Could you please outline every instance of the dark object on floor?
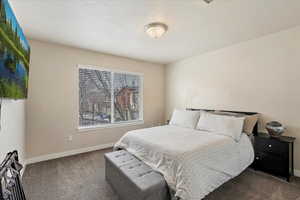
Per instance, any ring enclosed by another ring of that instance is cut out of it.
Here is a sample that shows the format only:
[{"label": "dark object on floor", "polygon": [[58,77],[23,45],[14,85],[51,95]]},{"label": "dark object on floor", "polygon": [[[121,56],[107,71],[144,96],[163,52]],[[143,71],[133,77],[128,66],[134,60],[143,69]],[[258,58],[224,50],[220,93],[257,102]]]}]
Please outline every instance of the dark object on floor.
[{"label": "dark object on floor", "polygon": [[164,200],[169,199],[168,187],[162,175],[156,172],[148,166],[139,160],[134,156],[128,152],[123,150],[122,150],[104,154],[105,160],[106,179],[110,184],[122,200]]},{"label": "dark object on floor", "polygon": [[7,155],[3,162],[1,163],[0,168],[0,181],[1,185],[0,190],[0,199],[3,200],[26,200],[22,185],[21,186],[20,176],[20,172],[22,168],[22,166],[18,161],[18,155],[17,151],[15,151],[7,154]]},{"label": "dark object on floor", "polygon": [[259,133],[255,138],[254,144],[255,154],[255,160],[252,166],[255,170],[259,170],[279,176],[286,177],[287,181],[290,181],[290,177],[294,175],[294,144],[295,138],[292,137],[282,136],[276,138],[270,137],[265,133]]},{"label": "dark object on floor", "polygon": [[280,123],[276,121],[270,121],[272,122],[268,122],[266,125],[266,128],[268,132],[271,137],[279,137],[284,133],[285,129],[285,127]]}]

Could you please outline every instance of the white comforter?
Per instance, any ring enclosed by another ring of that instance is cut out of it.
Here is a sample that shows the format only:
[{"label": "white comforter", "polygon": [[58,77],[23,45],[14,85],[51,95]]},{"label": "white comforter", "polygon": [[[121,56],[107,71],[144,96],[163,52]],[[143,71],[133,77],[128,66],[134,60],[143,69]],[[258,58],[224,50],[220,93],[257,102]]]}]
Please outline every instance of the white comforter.
[{"label": "white comforter", "polygon": [[125,149],[162,174],[168,184],[176,193],[175,195],[183,200],[199,200],[203,198],[208,194],[225,182],[238,175],[251,164],[254,158],[254,154],[252,145],[247,135],[243,133],[240,141],[236,142],[231,138],[224,136],[187,128],[183,128],[175,126],[168,125],[157,127],[137,130],[128,132],[115,144],[115,148],[120,148]]}]

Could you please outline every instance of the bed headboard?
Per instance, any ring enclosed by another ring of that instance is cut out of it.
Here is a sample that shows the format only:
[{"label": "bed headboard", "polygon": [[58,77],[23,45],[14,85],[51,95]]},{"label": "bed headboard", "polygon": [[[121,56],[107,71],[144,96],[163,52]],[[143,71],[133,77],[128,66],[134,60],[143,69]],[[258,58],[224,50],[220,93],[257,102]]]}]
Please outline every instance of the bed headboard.
[{"label": "bed headboard", "polygon": [[[251,115],[260,114],[256,112],[251,112],[237,111],[221,110],[204,109],[186,108],[186,109],[186,110],[195,111],[202,111],[211,112],[218,111],[225,112],[238,113],[247,115]],[[258,122],[257,122],[253,130],[253,134],[256,135],[258,134]]]}]

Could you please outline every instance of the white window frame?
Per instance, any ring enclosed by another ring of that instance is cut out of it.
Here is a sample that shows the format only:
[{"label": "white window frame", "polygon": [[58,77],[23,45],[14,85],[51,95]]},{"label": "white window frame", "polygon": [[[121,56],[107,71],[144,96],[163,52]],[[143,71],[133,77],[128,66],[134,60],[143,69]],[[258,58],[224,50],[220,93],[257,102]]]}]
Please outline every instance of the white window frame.
[{"label": "white window frame", "polygon": [[[106,128],[110,128],[126,126],[132,126],[137,125],[144,124],[144,117],[143,100],[144,78],[144,74],[141,73],[118,70],[113,69],[104,67],[100,67],[92,65],[78,65],[77,68],[77,76],[78,82],[77,80],[78,94],[80,89],[79,86],[79,70],[82,69],[88,69],[95,70],[112,72],[111,92],[111,123],[98,125],[88,126],[80,126],[79,115],[80,110],[79,103],[79,94],[77,99],[78,101],[77,106],[78,104],[77,115],[78,125],[77,125],[79,132],[89,131],[92,130]],[[114,122],[114,94],[113,89],[114,91],[113,83],[114,73],[123,73],[127,74],[136,75],[140,77],[139,98],[139,119],[137,120],[133,120],[121,122]]]}]

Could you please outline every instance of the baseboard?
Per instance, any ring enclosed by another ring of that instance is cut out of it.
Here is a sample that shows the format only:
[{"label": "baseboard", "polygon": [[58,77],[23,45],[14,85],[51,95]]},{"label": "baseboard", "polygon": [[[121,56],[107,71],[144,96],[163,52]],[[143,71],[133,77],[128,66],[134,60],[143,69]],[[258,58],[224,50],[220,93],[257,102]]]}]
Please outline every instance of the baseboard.
[{"label": "baseboard", "polygon": [[114,143],[110,143],[108,144],[104,144],[91,147],[84,148],[78,149],[73,150],[59,153],[49,154],[41,156],[31,158],[26,160],[26,165],[31,164],[43,161],[55,159],[64,157],[69,156],[75,155],[77,154],[84,153],[92,151],[104,149],[108,148],[113,147]]},{"label": "baseboard", "polygon": [[[110,143],[108,144],[104,144],[91,147],[84,148],[68,151],[59,153],[49,154],[41,156],[31,158],[26,160],[22,171],[21,174],[22,177],[26,169],[26,165],[35,163],[43,161],[55,159],[78,154],[92,151],[104,149],[108,148],[113,147],[114,143]],[[296,169],[294,171],[294,175],[298,177],[300,177],[300,170]]]},{"label": "baseboard", "polygon": [[294,176],[300,177],[300,170],[296,169],[294,171]]}]

